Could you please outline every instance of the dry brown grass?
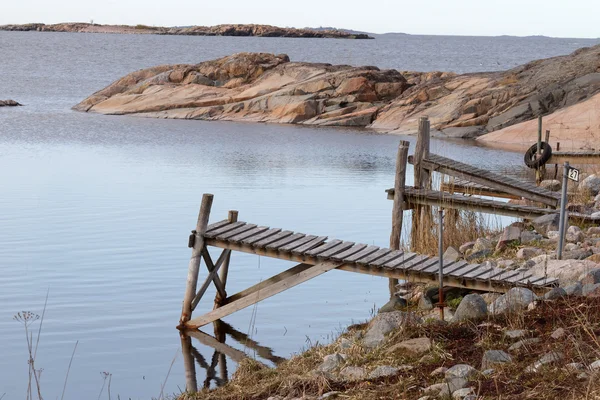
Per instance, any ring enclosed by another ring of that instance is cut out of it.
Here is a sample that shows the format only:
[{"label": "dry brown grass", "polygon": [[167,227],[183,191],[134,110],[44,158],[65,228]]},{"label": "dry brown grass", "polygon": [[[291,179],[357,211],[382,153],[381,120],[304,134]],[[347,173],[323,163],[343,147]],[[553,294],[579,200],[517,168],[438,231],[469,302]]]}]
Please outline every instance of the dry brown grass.
[{"label": "dry brown grass", "polygon": [[[528,345],[522,352],[512,352],[513,362],[497,368],[493,375],[476,377],[470,383],[480,397],[487,399],[600,399],[600,375],[591,374],[589,379],[578,379],[579,372],[569,372],[563,366],[572,362],[580,362],[587,365],[600,358],[600,298],[572,298],[553,302],[542,303],[532,311],[490,317],[485,320],[446,325],[435,322],[407,328],[392,335],[384,346],[371,351],[363,347],[356,340],[352,348],[342,351],[348,355],[345,365],[362,366],[369,371],[378,365],[412,365],[413,369],[388,378],[355,382],[345,382],[323,375],[316,375],[311,372],[321,363],[323,356],[340,350],[337,342],[327,346],[316,346],[284,363],[275,369],[269,369],[251,360],[242,363],[229,384],[213,391],[204,391],[194,395],[183,395],[180,400],[250,400],[266,399],[271,396],[289,397],[306,395],[315,396],[334,390],[343,393],[340,398],[368,400],[393,399],[417,399],[423,395],[422,388],[442,381],[430,375],[435,368],[463,363],[480,368],[483,354],[487,349],[506,350],[514,341],[504,335],[505,329],[528,329],[531,337],[539,337],[541,342]],[[405,339],[423,336],[431,338],[434,346],[428,357],[422,358],[388,350],[394,344]],[[547,366],[534,373],[526,372],[526,368],[541,356],[551,351],[560,351],[565,357],[560,364]],[[561,326],[568,333],[559,339],[551,339],[551,333]],[[345,337],[352,338],[355,334],[348,332]]]}]

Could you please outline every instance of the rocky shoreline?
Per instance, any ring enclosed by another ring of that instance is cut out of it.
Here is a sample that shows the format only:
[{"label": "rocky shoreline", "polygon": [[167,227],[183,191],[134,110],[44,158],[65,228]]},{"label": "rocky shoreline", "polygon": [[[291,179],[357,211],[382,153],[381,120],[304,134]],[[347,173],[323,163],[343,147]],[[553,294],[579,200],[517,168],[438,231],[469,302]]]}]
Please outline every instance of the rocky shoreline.
[{"label": "rocky shoreline", "polygon": [[562,150],[589,148],[600,133],[600,113],[597,106],[600,101],[600,46],[581,49],[569,55],[531,62],[507,71],[458,75],[447,72],[422,72],[383,70],[373,66],[358,67],[300,62],[291,62],[288,56],[262,53],[242,53],[193,65],[165,65],[133,72],[94,94],[75,106],[74,110],[111,114],[127,114],[144,117],[286,123],[322,126],[347,126],[368,128],[379,132],[409,134],[416,132],[419,117],[428,115],[435,136],[458,138],[478,138],[483,142],[498,142],[528,146],[537,140],[537,127],[533,130],[530,125],[541,115],[552,125],[550,142],[561,141]]},{"label": "rocky shoreline", "polygon": [[23,105],[13,100],[0,100],[0,107],[10,107],[21,106]]},{"label": "rocky shoreline", "polygon": [[269,37],[304,38],[364,39],[374,39],[367,34],[346,32],[342,30],[328,29],[321,30],[313,29],[284,28],[268,25],[246,24],[230,24],[211,26],[167,27],[159,27],[143,25],[104,25],[89,23],[64,23],[54,24],[33,23],[17,25],[0,25],[0,31],[27,31],[50,32],[97,33],[126,34],[145,34],[199,36],[246,36]]}]

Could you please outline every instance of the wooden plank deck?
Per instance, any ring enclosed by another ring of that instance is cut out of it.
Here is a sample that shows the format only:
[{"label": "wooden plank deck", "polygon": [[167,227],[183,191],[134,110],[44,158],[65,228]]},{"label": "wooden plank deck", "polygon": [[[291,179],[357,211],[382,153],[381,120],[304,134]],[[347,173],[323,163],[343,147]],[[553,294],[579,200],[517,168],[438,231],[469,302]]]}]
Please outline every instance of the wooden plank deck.
[{"label": "wooden plank deck", "polygon": [[[540,216],[551,214],[558,214],[558,210],[546,208],[513,204],[501,201],[478,198],[426,189],[419,189],[409,186],[405,187],[404,197],[407,209],[413,208],[417,205],[424,205],[440,207],[448,209],[454,209],[501,215],[529,220],[534,219]],[[596,223],[600,223],[600,218],[596,217],[593,218],[589,215],[579,213],[569,212],[569,218],[573,220]],[[394,195],[394,189],[387,189],[388,199],[393,199]]]},{"label": "wooden plank deck", "polygon": [[474,183],[476,183],[496,191],[502,192],[548,205],[555,208],[559,203],[560,195],[556,193],[536,186],[532,184],[485,170],[460,162],[434,154],[430,154],[422,162],[423,168]]},{"label": "wooden plank deck", "polygon": [[558,152],[553,152],[551,157],[547,164],[555,164],[562,165],[566,161],[574,165],[587,165],[600,164],[600,152],[594,151],[568,152],[564,152],[556,151]]},{"label": "wooden plank deck", "polygon": [[483,185],[456,178],[452,178],[441,183],[440,190],[445,192],[479,196],[483,196],[500,198],[511,199],[521,199],[521,197],[492,189]]}]

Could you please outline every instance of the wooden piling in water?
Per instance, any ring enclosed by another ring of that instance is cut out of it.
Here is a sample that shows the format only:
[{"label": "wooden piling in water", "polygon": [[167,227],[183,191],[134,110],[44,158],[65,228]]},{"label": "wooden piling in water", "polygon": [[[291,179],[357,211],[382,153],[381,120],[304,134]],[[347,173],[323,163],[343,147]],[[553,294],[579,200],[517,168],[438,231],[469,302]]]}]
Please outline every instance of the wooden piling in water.
[{"label": "wooden piling in water", "polygon": [[[226,286],[228,275],[229,264],[230,264],[231,253],[229,253],[224,257],[226,257],[221,267],[219,276],[224,290],[226,290]],[[226,297],[222,297],[219,291],[216,292],[214,303],[214,307],[215,309],[221,306]],[[238,217],[239,213],[235,210],[230,210],[228,214],[228,220],[230,223],[234,223],[238,221]]]},{"label": "wooden piling in water", "polygon": [[[392,211],[392,229],[390,237],[390,249],[399,251],[400,247],[403,220],[404,204],[404,193],[406,177],[406,171],[408,160],[408,152],[410,143],[407,141],[400,141],[397,154],[396,162],[395,189],[395,193]],[[398,279],[390,278],[389,281],[390,299],[394,296],[398,282]]]},{"label": "wooden piling in water", "polygon": [[192,302],[196,294],[196,290],[199,272],[200,263],[204,249],[204,234],[208,225],[210,213],[214,196],[211,194],[204,194],[202,200],[195,231],[192,232],[190,243],[192,246],[192,255],[188,267],[188,274],[179,328],[183,328],[185,323],[190,320],[192,313]]},{"label": "wooden piling in water", "polygon": [[[430,148],[430,123],[427,115],[419,118],[417,138],[413,159],[414,173],[414,187],[424,189],[431,189],[431,176],[430,171],[423,167],[423,160],[429,156]],[[430,216],[431,210],[430,206],[417,205],[413,210],[411,234],[411,249],[416,250],[415,244],[419,241],[420,235],[422,235],[423,229],[427,229],[427,225],[431,220]]]}]

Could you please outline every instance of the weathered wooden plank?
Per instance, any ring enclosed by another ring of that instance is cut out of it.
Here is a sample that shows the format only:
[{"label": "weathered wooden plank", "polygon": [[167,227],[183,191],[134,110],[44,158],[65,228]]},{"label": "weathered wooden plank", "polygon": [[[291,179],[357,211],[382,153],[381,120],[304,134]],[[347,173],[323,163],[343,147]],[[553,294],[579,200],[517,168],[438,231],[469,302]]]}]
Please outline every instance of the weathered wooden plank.
[{"label": "weathered wooden plank", "polygon": [[474,279],[478,277],[478,276],[482,276],[492,270],[492,267],[484,265],[480,265],[479,268],[476,269],[472,271],[462,275],[463,278],[467,278]]},{"label": "weathered wooden plank", "polygon": [[379,250],[379,246],[377,246],[372,245],[359,252],[344,259],[343,260],[344,262],[349,263],[354,263],[359,259],[369,255]]},{"label": "weathered wooden plank", "polygon": [[371,262],[368,264],[376,267],[381,267],[386,264],[401,257],[404,253],[404,251],[402,250],[395,250],[385,256]]},{"label": "weathered wooden plank", "polygon": [[242,244],[251,245],[262,240],[266,238],[271,237],[281,232],[281,229],[277,228],[273,228],[253,236],[246,238],[242,240],[241,241]]},{"label": "weathered wooden plank", "polygon": [[297,241],[300,239],[304,238],[306,235],[302,233],[296,233],[287,237],[274,242],[266,246],[264,246],[268,249],[276,249],[278,250],[279,248],[287,245]]},{"label": "weathered wooden plank", "polygon": [[[436,262],[429,263],[429,264],[426,269],[425,269],[420,272],[425,273],[433,273],[438,274],[439,272],[439,258],[432,259]],[[451,261],[444,261],[443,271],[450,268],[451,266],[455,265],[455,262]]]},{"label": "weathered wooden plank", "polygon": [[278,250],[281,251],[291,251],[317,238],[317,236],[313,235],[307,235],[302,238],[279,248]]},{"label": "weathered wooden plank", "polygon": [[326,261],[315,265],[299,273],[272,284],[265,288],[252,294],[218,308],[202,316],[194,318],[186,322],[185,326],[192,329],[198,328],[216,320],[217,320],[272,296],[311,279],[333,269],[341,265],[340,263]]},{"label": "weathered wooden plank", "polygon": [[347,242],[343,242],[337,246],[331,248],[325,251],[319,253],[318,256],[320,258],[328,258],[334,255],[342,252],[352,247],[356,243],[345,241]]},{"label": "weathered wooden plank", "polygon": [[412,253],[408,252],[410,253],[404,253],[399,257],[384,264],[381,264],[382,267],[388,269],[395,269],[399,266],[411,260],[416,257],[417,257],[417,253]]},{"label": "weathered wooden plank", "polygon": [[305,252],[313,249],[318,246],[322,244],[327,240],[327,236],[321,236],[314,239],[299,247],[292,250],[293,255],[294,254],[301,254],[305,253]]},{"label": "weathered wooden plank", "polygon": [[204,236],[208,238],[214,238],[238,228],[246,224],[246,222],[240,221],[232,223],[231,223],[216,229],[210,232],[205,233]]},{"label": "weathered wooden plank", "polygon": [[237,242],[241,241],[269,230],[269,227],[261,226],[262,227],[257,227],[252,229],[252,230],[239,234],[232,237],[228,238],[228,241]]},{"label": "weathered wooden plank", "polygon": [[439,270],[439,257],[434,257],[432,258],[431,258],[425,262],[413,268],[412,269],[412,270],[423,273],[427,272],[427,270],[431,268],[435,268],[434,272],[438,272]]},{"label": "weathered wooden plank", "polygon": [[399,265],[394,268],[398,269],[407,270],[411,270],[415,267],[416,267],[429,260],[431,258],[430,257],[422,255],[417,255],[417,256],[408,261],[406,261],[400,265]]},{"label": "weathered wooden plank", "polygon": [[219,235],[220,239],[227,240],[234,236],[239,235],[237,234],[242,234],[251,230],[257,227],[257,225],[253,224],[247,224],[224,234]]},{"label": "weathered wooden plank", "polygon": [[342,243],[342,240],[334,239],[328,242],[327,242],[320,246],[308,251],[304,252],[305,255],[312,256],[316,256],[321,253],[330,249],[336,247]]},{"label": "weathered wooden plank", "polygon": [[356,261],[357,263],[365,265],[370,264],[375,261],[392,252],[392,250],[383,248],[384,249],[380,249],[374,253],[371,254]]},{"label": "weathered wooden plank", "polygon": [[206,232],[209,232],[213,230],[217,229],[226,225],[230,223],[231,222],[227,219],[214,223],[207,226]]},{"label": "weathered wooden plank", "polygon": [[506,279],[513,277],[514,277],[520,274],[521,273],[514,270],[505,270],[503,273],[491,279],[494,281],[499,282],[506,282]]},{"label": "weathered wooden plank", "polygon": [[532,275],[530,272],[526,271],[521,271],[519,274],[509,278],[505,278],[505,282],[512,284],[518,283],[521,280],[530,278]]},{"label": "weathered wooden plank", "polygon": [[265,238],[259,241],[254,243],[253,246],[258,247],[265,247],[269,245],[270,244],[285,238],[289,236],[293,235],[293,231],[286,230],[288,231],[282,231],[277,234],[276,235]]},{"label": "weathered wooden plank", "polygon": [[332,259],[337,260],[342,260],[355,254],[361,251],[367,247],[369,245],[365,244],[355,244],[354,246],[347,250],[337,254],[331,257]]},{"label": "weathered wooden plank", "polygon": [[451,276],[455,277],[462,278],[465,274],[473,272],[473,271],[478,269],[481,266],[478,264],[467,264],[467,265],[461,268],[447,274],[447,276]]}]

